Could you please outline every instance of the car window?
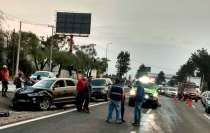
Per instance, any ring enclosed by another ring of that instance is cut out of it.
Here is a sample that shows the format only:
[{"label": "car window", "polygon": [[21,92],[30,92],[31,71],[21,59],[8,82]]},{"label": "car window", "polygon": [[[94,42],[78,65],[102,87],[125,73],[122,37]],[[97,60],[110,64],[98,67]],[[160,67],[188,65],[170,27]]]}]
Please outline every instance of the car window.
[{"label": "car window", "polygon": [[91,83],[92,86],[102,86],[106,85],[106,80],[98,79],[94,80],[92,80]]},{"label": "car window", "polygon": [[75,83],[74,82],[70,80],[66,80],[67,87],[68,86],[75,86]]},{"label": "car window", "polygon": [[53,75],[55,74],[51,73],[48,75],[52,78],[55,76]]},{"label": "car window", "polygon": [[65,87],[65,85],[64,80],[61,80],[57,81],[54,85],[55,88],[64,87]]},{"label": "car window", "polygon": [[36,72],[32,75],[35,76],[41,75],[39,76],[43,77],[48,77],[49,75],[49,73],[47,72]]},{"label": "car window", "polygon": [[55,81],[56,80],[42,80],[33,85],[34,88],[50,88],[51,86]]}]

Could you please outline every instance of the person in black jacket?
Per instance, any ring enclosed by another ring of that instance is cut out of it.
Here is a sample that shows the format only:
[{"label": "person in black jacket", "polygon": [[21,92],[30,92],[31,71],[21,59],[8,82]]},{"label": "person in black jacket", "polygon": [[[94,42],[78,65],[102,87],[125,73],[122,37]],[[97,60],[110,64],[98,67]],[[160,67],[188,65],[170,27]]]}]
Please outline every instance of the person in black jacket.
[{"label": "person in black jacket", "polygon": [[15,78],[14,83],[16,85],[16,89],[21,88],[22,88],[22,84],[24,81],[22,78],[22,73],[20,71],[18,74],[18,77]]},{"label": "person in black jacket", "polygon": [[116,79],[115,85],[112,86],[109,92],[110,102],[109,100],[108,115],[106,121],[108,123],[110,123],[112,118],[112,114],[115,109],[116,113],[116,122],[120,124],[122,123],[121,118],[119,117],[121,117],[120,113],[121,111],[120,107],[123,94],[123,89],[120,84],[120,80],[118,79]]}]

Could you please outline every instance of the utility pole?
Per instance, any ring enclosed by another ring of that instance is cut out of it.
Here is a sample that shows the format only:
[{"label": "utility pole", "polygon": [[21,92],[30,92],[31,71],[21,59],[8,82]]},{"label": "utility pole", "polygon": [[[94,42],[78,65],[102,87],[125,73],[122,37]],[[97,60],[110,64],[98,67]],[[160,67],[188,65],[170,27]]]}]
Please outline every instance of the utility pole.
[{"label": "utility pole", "polygon": [[112,45],[112,42],[108,43],[106,45],[106,60],[107,64],[106,73],[108,76],[108,47],[111,43]]},{"label": "utility pole", "polygon": [[17,54],[16,67],[15,75],[18,76],[19,66],[19,62],[20,52],[21,38],[21,34],[22,22],[20,21],[19,35],[18,41]]},{"label": "utility pole", "polygon": [[52,25],[49,25],[47,26],[52,28],[52,35],[51,39],[50,52],[50,58],[49,56],[50,64],[50,69],[49,67],[50,70],[48,71],[52,71],[52,51],[53,47],[54,37],[53,38],[54,34],[54,28],[56,28]]}]

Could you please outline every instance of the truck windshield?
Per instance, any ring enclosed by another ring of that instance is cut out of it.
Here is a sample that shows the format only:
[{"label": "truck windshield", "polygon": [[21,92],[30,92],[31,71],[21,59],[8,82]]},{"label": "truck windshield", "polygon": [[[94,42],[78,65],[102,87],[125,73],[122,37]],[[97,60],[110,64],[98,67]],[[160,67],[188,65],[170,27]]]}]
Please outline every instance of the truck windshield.
[{"label": "truck windshield", "polygon": [[106,82],[105,80],[92,80],[91,83],[92,86],[105,86]]}]

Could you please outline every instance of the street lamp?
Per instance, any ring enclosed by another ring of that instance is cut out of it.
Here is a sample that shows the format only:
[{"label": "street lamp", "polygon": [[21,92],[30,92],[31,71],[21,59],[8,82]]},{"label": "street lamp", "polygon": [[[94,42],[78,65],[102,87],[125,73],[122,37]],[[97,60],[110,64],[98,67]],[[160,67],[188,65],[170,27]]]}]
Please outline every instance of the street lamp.
[{"label": "street lamp", "polygon": [[110,42],[106,44],[106,60],[107,64],[106,73],[108,76],[108,47],[111,43],[112,45],[112,42]]}]

